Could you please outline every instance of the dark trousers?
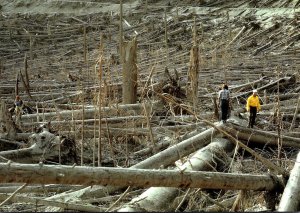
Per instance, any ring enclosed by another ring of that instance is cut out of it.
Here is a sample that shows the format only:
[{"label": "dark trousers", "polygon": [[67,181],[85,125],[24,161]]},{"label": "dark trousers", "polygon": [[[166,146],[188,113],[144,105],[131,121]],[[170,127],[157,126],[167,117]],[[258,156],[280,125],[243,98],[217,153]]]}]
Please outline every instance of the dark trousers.
[{"label": "dark trousers", "polygon": [[220,105],[221,111],[221,120],[226,121],[229,116],[228,117],[229,113],[229,100],[225,99],[221,99]]},{"label": "dark trousers", "polygon": [[257,107],[251,107],[250,105],[250,114],[248,127],[254,128],[252,127],[254,126],[257,112]]}]

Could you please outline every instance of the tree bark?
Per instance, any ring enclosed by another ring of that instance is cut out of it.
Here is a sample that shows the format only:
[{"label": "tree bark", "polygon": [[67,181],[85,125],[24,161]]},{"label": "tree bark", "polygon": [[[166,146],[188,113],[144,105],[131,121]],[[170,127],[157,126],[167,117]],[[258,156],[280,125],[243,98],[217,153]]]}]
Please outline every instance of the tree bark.
[{"label": "tree bark", "polygon": [[292,170],[291,171],[290,176],[283,193],[280,201],[279,206],[277,211],[282,212],[280,211],[287,212],[300,211],[299,205],[300,203],[300,151],[297,156],[295,164]]}]

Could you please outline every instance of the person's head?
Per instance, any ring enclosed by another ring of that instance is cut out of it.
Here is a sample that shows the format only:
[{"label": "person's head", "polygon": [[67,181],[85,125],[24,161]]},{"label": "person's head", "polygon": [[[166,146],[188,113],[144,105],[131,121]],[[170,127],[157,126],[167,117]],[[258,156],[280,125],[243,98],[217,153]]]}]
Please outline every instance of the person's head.
[{"label": "person's head", "polygon": [[258,92],[255,88],[253,91],[253,96],[257,96]]},{"label": "person's head", "polygon": [[224,89],[228,90],[228,86],[229,85],[225,84],[223,85],[223,89]]},{"label": "person's head", "polygon": [[16,100],[20,100],[20,96],[18,95],[16,95]]}]

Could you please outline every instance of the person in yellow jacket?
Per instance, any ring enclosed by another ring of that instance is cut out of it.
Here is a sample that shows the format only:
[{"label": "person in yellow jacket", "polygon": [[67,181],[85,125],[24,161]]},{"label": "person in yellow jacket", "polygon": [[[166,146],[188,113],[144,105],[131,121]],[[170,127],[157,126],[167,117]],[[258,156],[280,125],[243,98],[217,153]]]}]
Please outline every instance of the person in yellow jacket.
[{"label": "person in yellow jacket", "polygon": [[258,93],[257,95],[257,90],[253,90],[253,94],[252,95],[248,97],[246,106],[246,110],[249,112],[250,112],[249,122],[248,127],[253,128],[253,125],[254,127],[257,111],[258,113],[261,109],[261,106],[259,100]]}]

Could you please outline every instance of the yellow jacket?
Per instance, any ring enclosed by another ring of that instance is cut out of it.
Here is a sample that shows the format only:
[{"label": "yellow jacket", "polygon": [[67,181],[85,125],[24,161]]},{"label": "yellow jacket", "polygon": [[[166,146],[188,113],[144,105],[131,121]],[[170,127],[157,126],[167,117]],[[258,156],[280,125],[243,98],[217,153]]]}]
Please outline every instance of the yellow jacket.
[{"label": "yellow jacket", "polygon": [[248,96],[246,107],[247,112],[248,111],[250,110],[250,106],[253,107],[257,107],[257,111],[260,111],[261,110],[261,106],[259,101],[259,97],[258,96],[254,97],[252,94],[249,98]]}]

